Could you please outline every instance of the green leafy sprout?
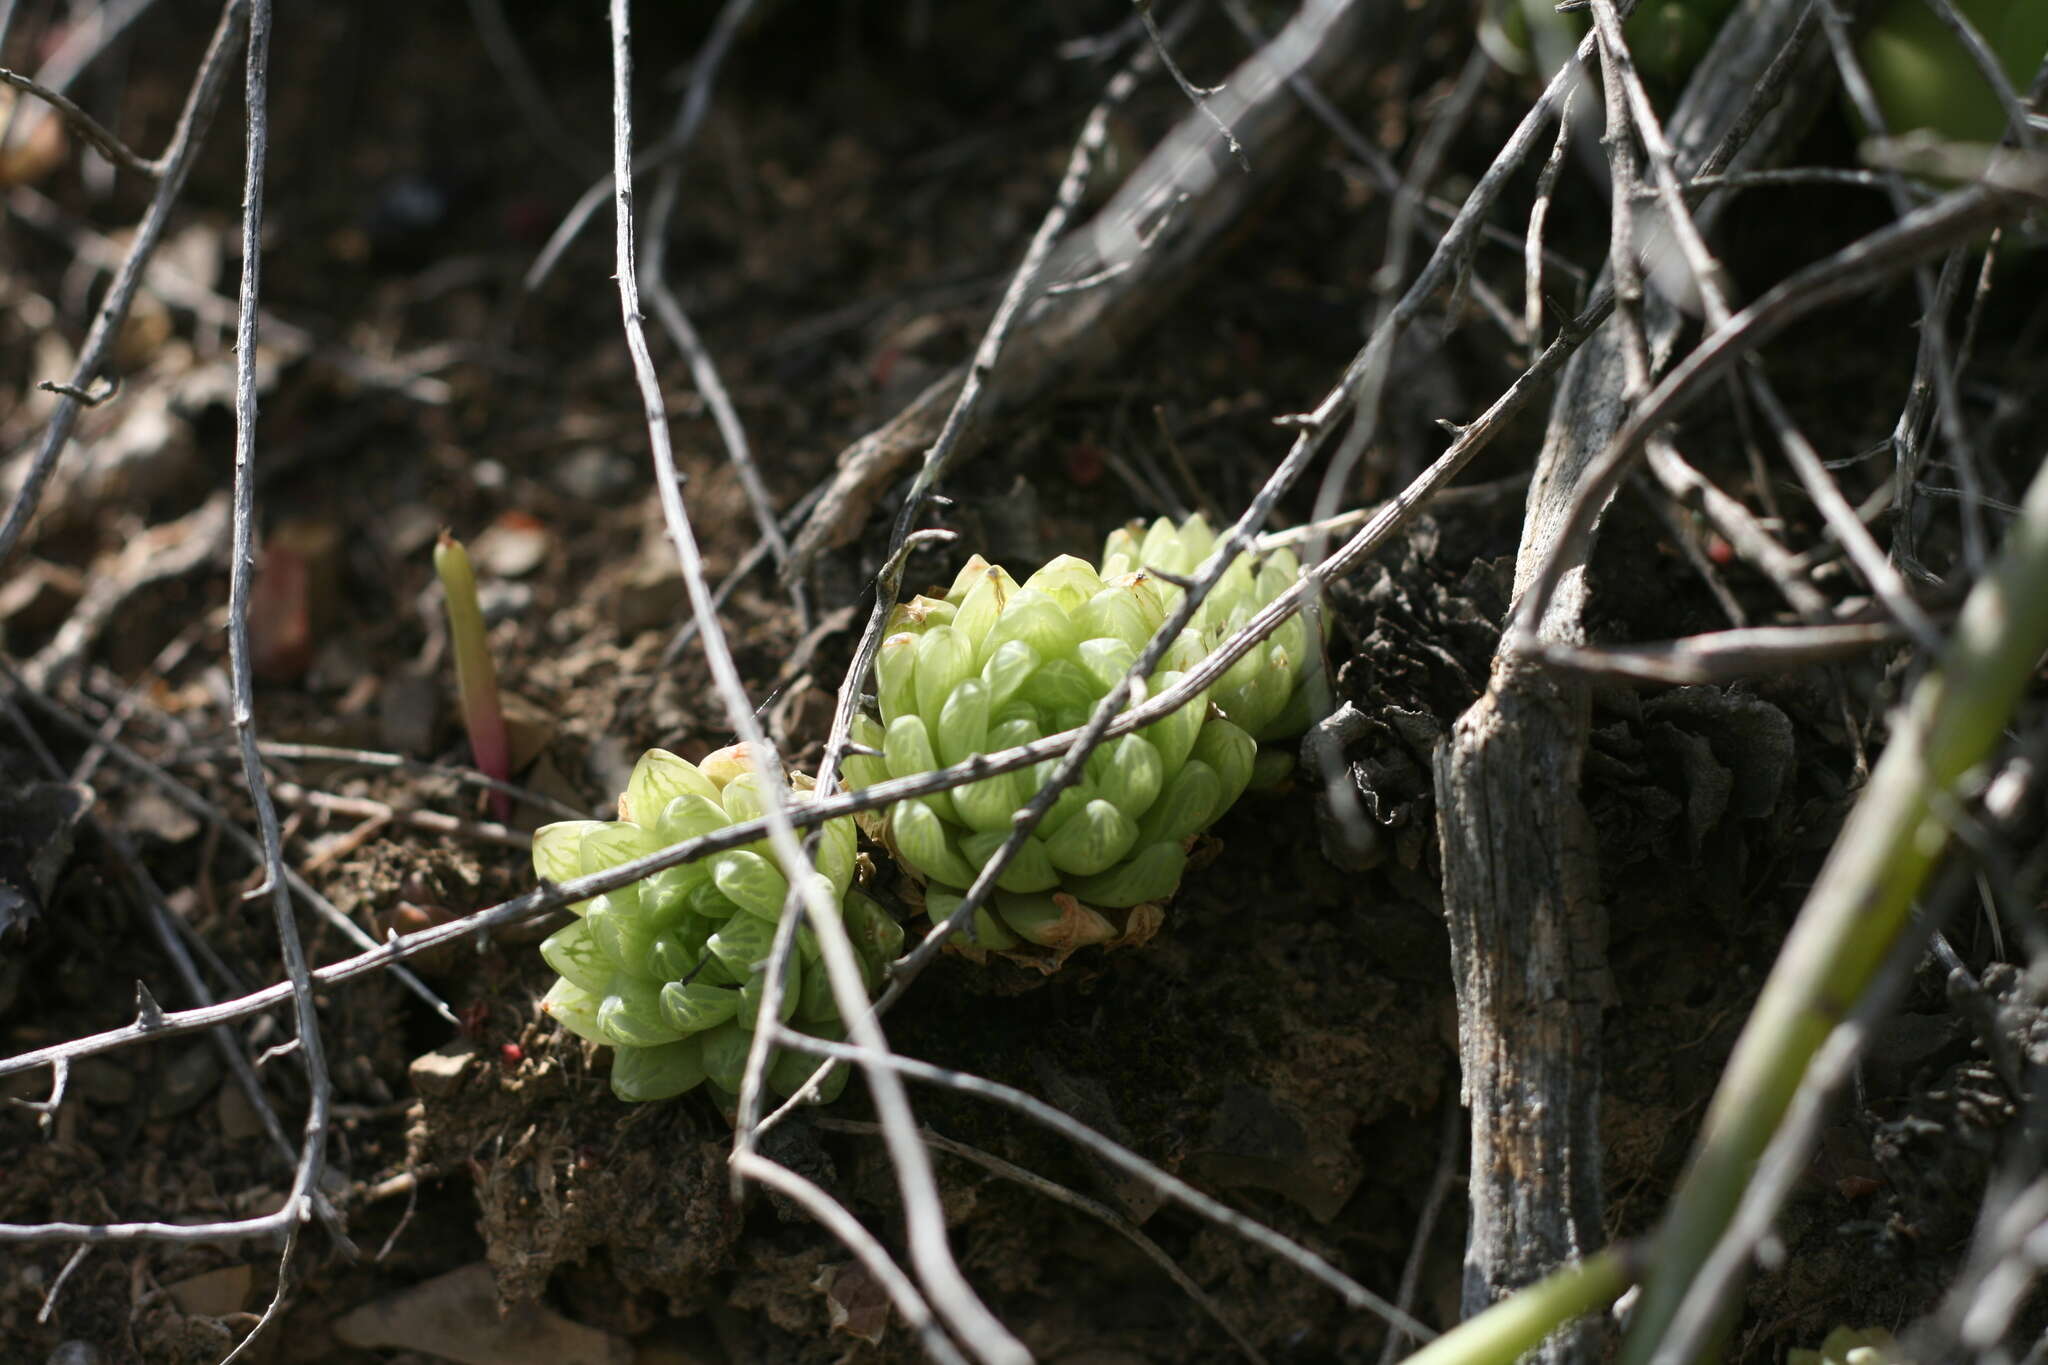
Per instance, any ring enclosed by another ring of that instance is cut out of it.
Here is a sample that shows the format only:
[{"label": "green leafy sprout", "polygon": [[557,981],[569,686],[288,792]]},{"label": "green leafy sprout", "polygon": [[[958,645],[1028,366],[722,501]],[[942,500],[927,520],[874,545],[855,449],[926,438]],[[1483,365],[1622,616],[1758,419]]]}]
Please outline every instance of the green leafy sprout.
[{"label": "green leafy sprout", "polygon": [[[1217,538],[1201,517],[1120,528],[1107,538],[1100,565],[1065,554],[1019,583],[1003,568],[972,557],[942,598],[919,596],[897,608],[875,662],[876,710],[858,719],[852,737],[867,750],[844,761],[849,788],[905,777],[1082,726],[1096,705],[1132,668],[1146,643],[1184,598],[1181,582],[1213,552]],[[1157,906],[1178,887],[1195,837],[1215,822],[1260,775],[1259,741],[1300,733],[1310,719],[1302,682],[1313,642],[1296,615],[1186,706],[1091,753],[1083,779],[1062,793],[998,880],[992,905],[977,909],[973,933],[979,950],[1011,951],[1026,943],[1062,954],[1093,943],[1140,943],[1158,927]],[[869,823],[869,832],[925,884],[926,908],[935,921],[948,915],[1013,828],[1016,815],[1050,779],[1058,760],[894,804]],[[1296,557],[1282,548],[1262,557],[1239,554],[1146,682],[1154,691],[1168,687],[1300,576]],[[1283,752],[1267,769],[1292,767]]]},{"label": "green leafy sprout", "polygon": [[[1082,725],[1098,701],[1133,668],[1146,642],[1185,598],[1180,583],[1213,553],[1217,538],[1201,517],[1120,528],[1108,537],[1100,565],[1061,555],[1022,582],[976,555],[942,598],[919,597],[898,607],[876,664],[877,709],[854,727],[863,750],[844,761],[849,788],[921,773]],[[1041,965],[1087,944],[1144,942],[1160,924],[1159,905],[1177,889],[1195,841],[1254,783],[1292,766],[1291,754],[1259,751],[1259,742],[1297,734],[1308,722],[1304,667],[1317,644],[1298,615],[1238,661],[1213,686],[1167,716],[1092,753],[1081,781],[1061,795],[999,882],[994,904],[978,912],[970,955],[1013,951]],[[624,1101],[667,1099],[706,1084],[728,1099],[738,1091],[764,996],[769,955],[791,889],[766,840],[672,867],[571,908],[578,917],[540,946],[557,977],[542,1006],[574,1034],[614,1049],[611,1088]],[[556,882],[601,871],[764,814],[768,796],[743,744],[692,762],[657,748],[638,760],[614,821],[559,821],[534,834],[535,873]],[[867,829],[920,883],[932,918],[948,914],[1057,765],[1055,760],[877,811]],[[1235,558],[1146,683],[1166,688],[1299,578],[1299,561],[1285,549]],[[810,868],[852,939],[871,995],[903,947],[903,928],[864,890],[853,817],[824,823]],[[845,1033],[813,932],[799,929],[780,992],[783,1025],[835,1041]],[[779,1094],[795,1094],[815,1067],[801,1052],[775,1054],[767,1078]],[[790,800],[813,800],[810,778],[794,774]],[[820,1100],[836,1098],[845,1069],[828,1079]]]},{"label": "green leafy sprout", "polygon": [[[616,1048],[610,1084],[620,1100],[645,1101],[677,1096],[707,1082],[729,1100],[738,1092],[766,986],[766,966],[791,886],[762,840],[694,862],[684,863],[572,907],[578,918],[542,942],[542,956],[559,975],[542,1006],[574,1034]],[[764,814],[768,799],[744,746],[735,745],[694,764],[662,749],[649,749],[636,764],[615,821],[566,821],[545,826],[534,834],[533,861],[538,876],[554,882],[596,872]],[[824,824],[810,874],[829,886],[871,992],[902,947],[902,928],[881,906],[855,888],[858,837],[849,816]],[[814,934],[801,928],[782,979],[781,1022],[802,1033],[838,1041],[845,1033]],[[770,1086],[792,1095],[816,1066],[801,1053],[778,1052],[767,1070]],[[822,1098],[829,1101],[844,1085],[843,1069],[826,1081]],[[811,800],[807,780],[793,777],[791,801]]]}]

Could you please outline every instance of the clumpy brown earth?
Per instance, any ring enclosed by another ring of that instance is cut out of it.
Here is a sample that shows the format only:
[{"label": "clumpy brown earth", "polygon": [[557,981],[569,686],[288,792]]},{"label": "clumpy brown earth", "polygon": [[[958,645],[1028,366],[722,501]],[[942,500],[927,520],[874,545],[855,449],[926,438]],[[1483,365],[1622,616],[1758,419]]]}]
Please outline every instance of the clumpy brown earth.
[{"label": "clumpy brown earth", "polygon": [[[533,294],[518,284],[557,219],[607,163],[608,61],[601,17],[587,8],[525,3],[508,11],[571,146],[551,156],[457,7],[380,5],[281,13],[275,57],[260,504],[267,555],[256,611],[261,735],[465,762],[427,549],[444,524],[476,550],[529,788],[583,812],[603,808],[649,744],[696,756],[731,739],[697,648],[664,656],[685,607],[655,503],[613,292],[607,210]],[[1055,977],[943,959],[886,1020],[899,1051],[1030,1091],[1392,1295],[1410,1264],[1418,1317],[1456,1320],[1464,1213],[1455,1011],[1439,905],[1430,748],[1483,686],[1511,581],[1523,485],[1541,423],[1524,420],[1404,540],[1335,591],[1337,690],[1368,717],[1344,758],[1365,828],[1305,781],[1242,803],[1144,951],[1078,955]],[[346,1229],[309,1228],[285,1320],[256,1358],[341,1364],[427,1358],[362,1340],[348,1316],[482,1264],[502,1299],[591,1330],[595,1358],[667,1362],[907,1359],[918,1352],[842,1248],[781,1199],[728,1186],[729,1121],[703,1096],[630,1109],[609,1097],[604,1059],[538,1016],[537,927],[415,961],[458,1025],[385,976],[320,992],[336,1112],[328,1195]],[[780,5],[743,31],[687,162],[669,275],[725,376],[778,509],[974,344],[1108,72],[1058,46],[1111,31],[1129,9],[1076,1],[1044,6]],[[1729,1047],[1854,789],[1865,726],[1899,684],[1880,659],[1728,689],[1600,689],[1585,779],[1611,927],[1605,1135],[1610,1231],[1642,1233],[1662,1209]],[[911,583],[945,582],[968,550],[1028,568],[1172,497],[1235,513],[1284,449],[1271,418],[1313,406],[1358,345],[1387,219],[1368,175],[1326,146],[1124,361],[1015,416],[947,488],[959,544],[912,560]],[[1838,1113],[1782,1224],[1783,1262],[1750,1290],[1733,1358],[1772,1362],[1838,1324],[1896,1326],[1931,1307],[1952,1272],[2014,1102],[2011,1085],[1927,968]],[[0,1111],[0,1220],[212,1220],[277,1208],[291,1171],[203,1034],[84,1061],[54,1115]],[[144,295],[120,355],[122,399],[91,412],[7,601],[6,655],[31,660],[137,533],[190,515],[225,485],[230,364],[218,320]],[[1042,1359],[1094,1363],[1232,1358],[1229,1335],[1125,1238],[1097,1219],[943,1154],[935,1159],[955,1247],[970,1279]],[[410,809],[488,815],[444,777],[280,758],[290,858],[339,911],[377,938],[505,900],[531,885],[520,846],[406,826]],[[274,1247],[95,1247],[55,1289],[69,1246],[16,1249],[0,1292],[0,1356],[33,1362],[80,1341],[106,1361],[211,1362],[239,1340],[275,1286]],[[916,1091],[929,1128],[1084,1194],[1145,1231],[1271,1361],[1372,1359],[1384,1330],[1297,1271],[1009,1112],[946,1090]],[[224,556],[136,592],[50,694],[90,726],[133,687],[126,742],[248,826],[224,723]],[[104,832],[87,826],[47,906],[0,944],[0,1053],[124,1024],[139,980],[168,1008],[190,1005]],[[103,822],[132,841],[223,997],[277,979],[274,933],[247,856],[124,765],[92,776]],[[816,757],[899,488],[855,547],[827,559],[811,585],[808,627],[765,572],[740,584],[722,618],[763,718],[801,763]],[[0,434],[17,450],[43,410],[31,382],[66,370],[93,288],[71,265],[90,232],[123,233],[143,200],[131,183],[100,195],[69,160],[34,183],[52,227],[10,221]],[[1362,497],[1384,496],[1515,373],[1517,352],[1483,323],[1402,356]],[[1854,304],[1823,365],[1805,333],[1772,350],[1804,413],[1838,422],[1840,451],[1864,449],[1892,420],[1866,404],[1874,377],[1901,392],[1914,307],[1903,289]],[[1720,621],[1663,525],[1625,493],[1594,564],[1594,625],[1605,640],[1656,639]],[[857,1083],[840,1105],[792,1117],[767,1146],[900,1245],[895,1182]],[[692,517],[716,581],[754,544],[752,514],[681,360],[657,342]],[[1463,61],[1469,34],[1422,17],[1354,116],[1399,158]],[[190,15],[150,14],[135,29],[116,126],[140,147],[160,146],[204,37]],[[230,107],[175,221],[181,269],[231,292],[241,157]],[[670,118],[708,7],[645,7],[636,43],[642,145]],[[1527,101],[1525,88],[1496,73],[1447,162],[1446,194],[1468,183]],[[1186,106],[1158,80],[1113,124],[1105,181],[1122,172]],[[1605,202],[1582,187],[1555,210],[1552,247],[1590,266],[1603,248]],[[1818,256],[1875,209],[1795,197],[1790,237]],[[1733,490],[1755,493],[1737,433],[1702,422],[1693,453]],[[1994,302],[1977,342],[1987,376],[2014,374],[2024,317]],[[1241,48],[1206,20],[1186,40],[1198,79],[1224,72]],[[292,1135],[306,1096],[293,1063],[270,1061],[264,1083]],[[1480,276],[1519,298],[1519,254],[1488,248]],[[35,712],[39,738],[72,765],[86,741]],[[316,961],[353,951],[335,928],[302,918]],[[1954,936],[1973,968],[1997,951],[1973,919]],[[1738,220],[1731,263],[1778,272]],[[37,771],[12,730],[0,742],[10,784]],[[257,1053],[287,1036],[282,1017],[239,1026]],[[1848,135],[1819,128],[1809,157],[1842,159]],[[42,1075],[5,1081],[10,1097],[41,1098]]]}]

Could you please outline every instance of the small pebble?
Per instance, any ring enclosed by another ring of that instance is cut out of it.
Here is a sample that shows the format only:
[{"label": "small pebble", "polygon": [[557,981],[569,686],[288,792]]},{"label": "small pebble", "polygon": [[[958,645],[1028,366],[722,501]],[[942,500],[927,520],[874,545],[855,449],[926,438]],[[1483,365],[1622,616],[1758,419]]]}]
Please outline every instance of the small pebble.
[{"label": "small pebble", "polygon": [[74,1064],[71,1077],[71,1085],[76,1093],[90,1103],[105,1107],[120,1107],[133,1096],[134,1078],[126,1068],[106,1058],[88,1058]]},{"label": "small pebble", "polygon": [[174,1060],[164,1074],[160,1088],[151,1107],[152,1116],[159,1119],[172,1117],[190,1110],[213,1093],[221,1079],[223,1064],[213,1044],[209,1041],[191,1046]]},{"label": "small pebble", "polygon": [[552,470],[552,481],[561,492],[587,502],[598,503],[614,502],[640,482],[640,464],[621,452],[598,446],[585,446],[574,451]]},{"label": "small pebble", "polygon": [[478,596],[479,606],[487,626],[522,615],[530,609],[534,599],[534,590],[529,584],[498,581],[487,581],[479,585]]},{"label": "small pebble", "polygon": [[415,1058],[409,1066],[409,1078],[415,1092],[424,1098],[445,1098],[460,1086],[463,1076],[476,1054],[475,1044],[465,1041],[460,1041]]},{"label": "small pebble", "polygon": [[502,578],[518,579],[532,573],[544,562],[553,540],[541,522],[526,513],[509,511],[500,516],[477,537],[470,548],[475,560],[487,573]]},{"label": "small pebble", "polygon": [[62,1343],[54,1349],[46,1359],[45,1365],[104,1365],[105,1357],[98,1347],[86,1341],[73,1339]]}]

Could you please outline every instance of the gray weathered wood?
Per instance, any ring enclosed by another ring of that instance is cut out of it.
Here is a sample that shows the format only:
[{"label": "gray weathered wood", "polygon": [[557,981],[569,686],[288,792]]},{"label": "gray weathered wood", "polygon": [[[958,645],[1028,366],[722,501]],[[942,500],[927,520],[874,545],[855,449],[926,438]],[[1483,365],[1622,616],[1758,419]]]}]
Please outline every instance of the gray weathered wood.
[{"label": "gray weathered wood", "polygon": [[[1495,662],[1487,693],[1460,718],[1437,753],[1436,778],[1445,899],[1458,1000],[1464,1096],[1473,1116],[1463,1311],[1469,1315],[1601,1244],[1603,1200],[1599,1137],[1601,1014],[1610,992],[1604,950],[1606,929],[1591,832],[1578,793],[1590,714],[1586,687],[1504,652]],[[1560,385],[1529,496],[1516,572],[1516,599],[1557,548],[1558,533],[1588,467],[1628,414],[1622,334],[1613,319],[1572,360]],[[1805,7],[1796,0],[1749,0],[1700,68],[1667,129],[1682,174],[1695,170],[1739,116]],[[1760,165],[1797,132],[1825,79],[1794,81],[1784,107],[1762,120],[1731,166]],[[1538,631],[1548,641],[1580,640],[1586,565],[1570,565]],[[1660,274],[1652,269],[1643,322],[1654,366],[1665,364],[1685,322],[1679,308],[1656,291]],[[1601,1354],[1602,1324],[1591,1320],[1553,1336],[1534,1357],[1548,1365],[1595,1361]],[[1702,204],[1696,218],[1707,230],[1724,198]]]}]

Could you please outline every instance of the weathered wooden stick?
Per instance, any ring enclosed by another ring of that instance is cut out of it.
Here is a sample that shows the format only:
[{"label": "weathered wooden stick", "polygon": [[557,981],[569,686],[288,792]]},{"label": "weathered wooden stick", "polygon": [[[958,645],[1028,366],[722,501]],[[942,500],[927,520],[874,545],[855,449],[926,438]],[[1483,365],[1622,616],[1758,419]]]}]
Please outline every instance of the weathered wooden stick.
[{"label": "weathered wooden stick", "polygon": [[[1591,1256],[1601,1240],[1600,1027],[1610,990],[1592,834],[1578,795],[1589,722],[1586,684],[1541,669],[1505,650],[1496,660],[1488,692],[1461,717],[1437,754],[1436,783],[1465,1092],[1472,1124],[1464,1310],[1469,1317],[1564,1264]],[[1805,7],[1796,0],[1750,0],[1701,65],[1666,130],[1682,174],[1696,172],[1731,128],[1755,127],[1733,164],[1755,165],[1802,123],[1801,106],[1823,82],[1791,82],[1783,106],[1755,122],[1752,99]],[[1574,357],[1563,378],[1529,496],[1515,578],[1518,598],[1550,555],[1587,469],[1630,410],[1627,333],[1617,316]],[[1585,564],[1572,565],[1540,624],[1541,639],[1578,642],[1585,595]],[[1639,320],[1652,367],[1666,363],[1684,320],[1653,277]],[[1550,1365],[1599,1359],[1602,1325],[1590,1319],[1547,1340],[1534,1357]],[[1694,219],[1710,227],[1719,198],[1701,204]]]}]

